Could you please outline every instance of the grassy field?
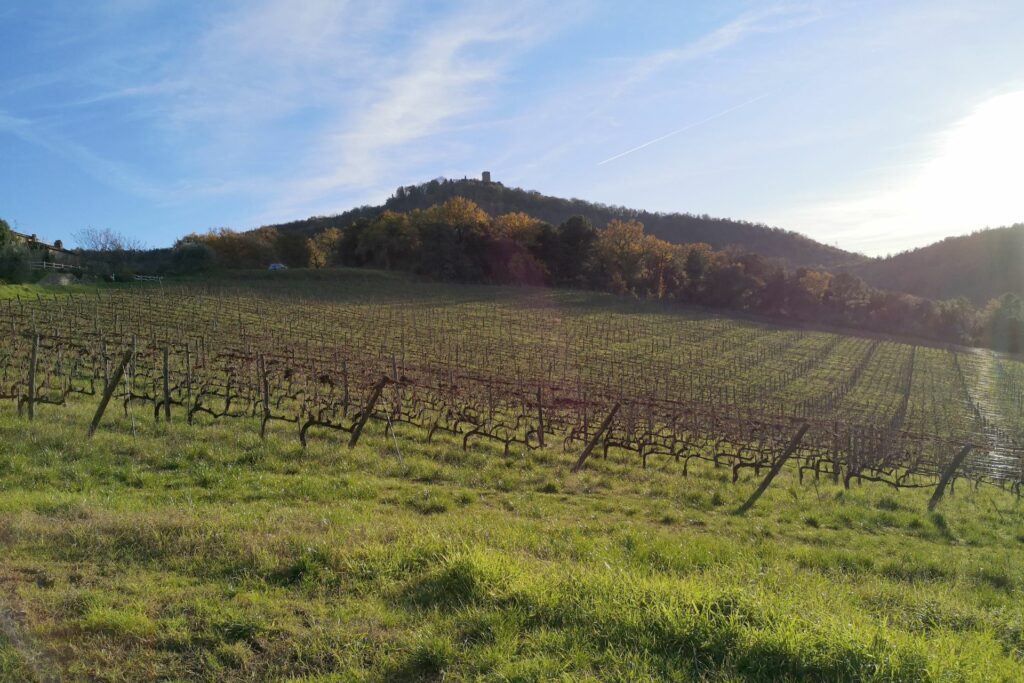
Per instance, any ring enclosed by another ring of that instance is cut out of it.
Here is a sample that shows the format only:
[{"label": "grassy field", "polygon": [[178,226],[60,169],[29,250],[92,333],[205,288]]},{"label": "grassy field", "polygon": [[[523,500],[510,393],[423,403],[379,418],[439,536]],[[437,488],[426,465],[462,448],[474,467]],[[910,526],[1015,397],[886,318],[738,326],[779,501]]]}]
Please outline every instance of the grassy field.
[{"label": "grassy field", "polygon": [[[896,491],[881,484],[855,485],[849,492],[827,481],[801,483],[786,469],[749,514],[733,513],[759,482],[749,470],[733,485],[729,469],[697,464],[685,478],[675,466],[658,460],[645,470],[624,453],[593,459],[580,475],[567,472],[576,455],[555,447],[533,451],[476,442],[465,452],[459,439],[438,436],[428,445],[421,430],[400,426],[395,439],[373,422],[357,448],[348,451],[341,439],[321,435],[302,451],[291,427],[278,426],[261,442],[255,418],[188,426],[180,421],[155,426],[150,411],[112,412],[93,441],[83,439],[94,404],[83,400],[64,407],[42,406],[33,424],[19,418],[11,404],[0,405],[0,680],[413,680],[1012,681],[1024,679],[1024,519],[1019,501],[997,489],[959,484],[934,515],[925,512],[929,489]],[[416,288],[421,300],[451,297],[453,307],[518,306],[523,295],[505,290]],[[679,313],[590,295],[564,294],[575,310],[668,318]],[[390,278],[346,287],[364,305],[388,305],[401,298]],[[905,347],[893,343],[874,357],[880,377],[907,363]],[[726,335],[748,325],[686,313],[685,325],[725,325]],[[823,368],[863,352],[863,340],[848,338]],[[926,374],[914,388],[926,399],[944,375]],[[796,343],[779,329],[768,342],[788,351]],[[810,388],[825,377],[825,370],[799,378]],[[853,391],[845,399],[854,407],[873,401]],[[981,377],[985,368],[971,365],[967,377]]]}]

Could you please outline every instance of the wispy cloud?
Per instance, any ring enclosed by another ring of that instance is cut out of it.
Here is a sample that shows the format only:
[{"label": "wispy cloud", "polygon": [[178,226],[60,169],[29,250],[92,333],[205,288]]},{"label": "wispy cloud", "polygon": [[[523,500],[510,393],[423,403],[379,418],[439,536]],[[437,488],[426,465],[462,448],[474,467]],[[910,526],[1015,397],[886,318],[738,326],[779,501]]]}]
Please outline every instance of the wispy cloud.
[{"label": "wispy cloud", "polygon": [[638,58],[629,59],[623,63],[616,78],[617,84],[616,95],[649,81],[665,70],[708,58],[729,49],[756,35],[780,33],[807,25],[820,19],[823,15],[819,5],[811,3],[773,5],[741,14],[732,20],[696,39],[679,46],[653,52]]},{"label": "wispy cloud", "polygon": [[766,98],[768,95],[761,95],[726,109],[677,129],[598,162],[598,166],[604,165],[672,137],[678,134],[698,127],[727,115],[730,113],[748,106]]},{"label": "wispy cloud", "polygon": [[[65,98],[37,98],[37,114],[60,111],[64,120],[77,116],[87,119],[102,108],[117,107],[150,143],[175,150],[174,162],[156,171],[116,161],[116,150],[93,151],[88,141],[61,134],[61,125],[23,117],[17,122],[21,138],[60,154],[110,186],[164,203],[220,195],[254,198],[252,219],[273,219],[317,209],[341,209],[354,198],[378,193],[382,185],[422,168],[435,173],[469,152],[454,130],[491,125],[483,117],[499,118],[494,107],[506,78],[521,56],[571,25],[589,10],[586,0],[551,5],[534,0],[514,4],[490,0],[425,7],[409,0],[381,0],[370,5],[349,0],[261,0],[257,2],[219,6],[159,41],[126,41],[92,54],[90,64],[68,64],[58,71],[24,78],[16,85],[23,90],[75,83]],[[609,83],[573,85],[558,101],[594,100],[593,117],[667,70],[717,54],[754,35],[781,31],[816,19],[812,6],[785,4],[749,12],[684,45],[607,65],[614,74]],[[105,4],[75,11],[77,24],[85,11],[95,32],[107,23],[142,21],[167,7],[155,0],[110,0]],[[731,112],[730,108],[602,162],[606,163]],[[68,42],[80,39],[57,23],[52,30]],[[512,110],[529,118],[545,105]],[[570,124],[561,135],[578,132]]]},{"label": "wispy cloud", "polygon": [[387,35],[387,26],[398,10],[398,2],[385,0],[361,7],[343,0],[312,0],[300,3],[277,0],[266,0],[215,13],[195,41],[183,62],[175,68],[174,79],[182,84],[182,93],[168,104],[172,122],[181,126],[204,125],[221,127],[262,125],[307,108],[343,104],[353,85],[368,77],[384,58],[377,50],[379,38]]},{"label": "wispy cloud", "polygon": [[[426,7],[410,0],[382,0],[370,4],[344,0],[263,0],[220,7],[202,14],[192,30],[181,29],[175,49],[165,51],[142,40],[91,54],[91,65],[71,64],[50,73],[23,76],[7,84],[20,90],[63,89],[64,98],[36,97],[33,115],[5,119],[4,128],[83,167],[89,173],[136,195],[164,200],[224,193],[257,197],[256,215],[276,215],[326,203],[342,209],[349,194],[379,185],[398,165],[407,167],[412,159],[443,165],[444,144],[430,140],[492,105],[497,86],[518,55],[547,39],[568,21],[576,2],[549,8],[537,0],[511,5],[493,0]],[[176,158],[157,180],[147,180],[58,132],[61,123],[114,106],[153,144],[174,150]],[[123,20],[127,4],[138,19],[161,3],[114,0],[91,11],[100,25],[106,17]],[[42,115],[57,123],[45,126]],[[64,36],[61,24],[51,29]]]},{"label": "wispy cloud", "polygon": [[470,6],[440,21],[428,24],[412,38],[401,59],[381,65],[375,81],[350,95],[360,105],[325,128],[311,146],[305,171],[291,183],[278,212],[346,190],[364,190],[374,187],[398,169],[408,169],[428,160],[435,168],[444,164],[446,146],[436,138],[473,113],[485,112],[491,107],[496,88],[516,57],[551,36],[559,22],[552,20],[569,9],[547,10],[539,3],[522,3],[514,7],[502,3],[486,2]]},{"label": "wispy cloud", "polygon": [[[50,171],[72,165],[116,190],[105,195],[104,211],[115,216],[122,201],[134,222],[147,225],[146,211],[159,216],[167,233],[198,221],[239,226],[336,210],[384,198],[396,184],[489,168],[503,180],[556,193],[653,208],[748,216],[859,244],[924,225],[972,227],[1011,216],[1014,208],[985,188],[1017,197],[989,173],[952,182],[934,169],[986,165],[972,156],[932,152],[947,161],[920,160],[921,136],[958,107],[1019,78],[1014,49],[1024,13],[1004,2],[936,4],[921,0],[900,4],[846,0],[737,0],[731,3],[669,3],[637,10],[594,0],[439,0],[426,3],[413,0],[259,0],[196,4],[161,0],[99,0],[87,3],[40,0],[0,7],[0,32],[19,57],[0,70],[0,132],[40,148],[37,184],[18,209],[66,222],[68,212],[44,208]],[[949,206],[965,186],[985,207],[973,214]],[[887,180],[840,192],[880,166]],[[892,168],[896,158],[914,168],[903,173]],[[943,210],[924,211],[937,193]],[[1006,150],[1009,133],[990,146]],[[1003,177],[1015,177],[1013,167],[1001,166]]]},{"label": "wispy cloud", "polygon": [[0,134],[4,133],[15,136],[25,142],[42,148],[73,164],[101,183],[143,197],[160,202],[169,201],[171,197],[166,189],[148,181],[127,165],[98,155],[86,147],[46,129],[32,121],[12,116],[0,110]]},{"label": "wispy cloud", "polygon": [[[817,2],[777,4],[743,13],[678,45],[629,56],[603,59],[598,72],[586,74],[506,125],[510,141],[494,165],[532,176],[572,159],[574,164],[592,164],[597,168],[712,121],[763,99],[764,95],[750,96],[765,89],[763,85],[724,87],[717,93],[695,92],[685,107],[680,106],[678,84],[685,81],[689,70],[704,68],[706,61],[743,47],[744,42],[756,36],[778,34],[816,22],[824,16]],[[691,123],[610,156],[602,156],[591,162],[597,149],[608,155],[608,149],[624,131],[648,127],[652,111],[714,112]],[[728,104],[741,99],[739,106]]]},{"label": "wispy cloud", "polygon": [[[344,198],[377,186],[397,168],[407,169],[418,160],[442,166],[445,146],[433,139],[470,114],[488,110],[497,85],[516,57],[551,36],[573,8],[571,3],[552,10],[534,1],[512,5],[491,0],[457,5],[446,12],[430,13],[409,2],[385,0],[368,7],[360,3],[315,0],[298,6],[286,0],[270,0],[217,16],[197,42],[194,56],[173,78],[180,86],[170,102],[166,124],[178,132],[198,133],[209,140],[205,161],[215,168],[243,165],[283,135],[288,137],[288,146],[273,149],[280,166],[270,177],[277,183],[258,215],[270,219],[323,206],[338,208]],[[256,181],[265,187],[267,177]]]}]

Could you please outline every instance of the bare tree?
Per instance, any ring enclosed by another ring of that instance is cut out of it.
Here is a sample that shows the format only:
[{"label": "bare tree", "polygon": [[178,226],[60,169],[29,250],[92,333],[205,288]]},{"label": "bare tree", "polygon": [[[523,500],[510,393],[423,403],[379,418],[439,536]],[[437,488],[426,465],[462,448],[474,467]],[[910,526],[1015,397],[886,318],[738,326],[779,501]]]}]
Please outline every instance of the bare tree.
[{"label": "bare tree", "polygon": [[109,228],[96,228],[90,227],[73,234],[74,239],[79,247],[87,251],[104,252],[140,251],[145,248],[142,242],[124,235]]}]

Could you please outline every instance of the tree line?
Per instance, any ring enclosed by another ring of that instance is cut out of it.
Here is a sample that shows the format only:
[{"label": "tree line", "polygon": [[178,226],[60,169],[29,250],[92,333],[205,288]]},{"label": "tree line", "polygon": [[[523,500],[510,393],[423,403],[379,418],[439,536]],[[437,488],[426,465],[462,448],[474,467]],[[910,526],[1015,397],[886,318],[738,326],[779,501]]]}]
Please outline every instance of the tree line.
[{"label": "tree line", "polygon": [[748,221],[685,213],[665,213],[640,210],[577,199],[560,198],[502,184],[471,179],[451,179],[439,178],[422,184],[399,187],[382,206],[361,206],[335,216],[317,216],[272,226],[282,232],[314,233],[332,226],[345,226],[360,218],[372,219],[383,210],[406,213],[440,204],[457,197],[468,199],[490,214],[496,216],[514,212],[522,212],[547,223],[558,225],[574,216],[582,216],[601,227],[614,220],[638,220],[644,224],[646,232],[673,243],[707,243],[716,248],[739,245],[752,252],[785,261],[791,267],[806,266],[833,269],[867,260],[864,256],[823,244],[798,233]]},{"label": "tree line", "polygon": [[[91,249],[82,252],[84,262],[100,264],[102,272],[138,271],[185,274],[219,269],[266,268],[269,263],[281,262],[291,267],[362,266],[411,272],[437,281],[575,287],[631,296],[737,310],[789,320],[820,323],[982,346],[1018,353],[1024,351],[1024,304],[1018,294],[1008,293],[976,308],[965,298],[935,300],[871,287],[854,274],[791,266],[735,247],[717,250],[705,243],[673,244],[645,232],[640,221],[613,219],[600,231],[585,218],[576,215],[555,226],[518,211],[492,217],[469,199],[456,197],[426,208],[402,212],[384,210],[371,217],[364,212],[345,226],[330,226],[312,234],[267,227],[247,232],[220,229],[184,237],[170,250],[145,251],[139,244],[79,237]],[[0,219],[0,281],[27,282],[30,251],[14,237],[8,224]]]},{"label": "tree line", "polygon": [[631,296],[743,311],[782,319],[835,325],[963,344],[978,344],[1019,353],[1024,342],[1024,305],[1016,294],[1006,294],[978,310],[967,299],[935,300],[870,287],[858,277],[847,272],[831,273],[820,269],[787,267],[782,262],[735,248],[715,249],[706,243],[673,244],[645,232],[641,221],[613,219],[601,230],[577,215],[555,226],[518,211],[492,217],[471,200],[456,197],[426,208],[402,212],[384,210],[374,217],[360,216],[347,225],[328,227],[312,235],[266,227],[243,233],[222,229],[187,236],[178,242],[170,258],[178,272],[197,272],[219,266],[231,268],[264,268],[273,261],[293,267],[357,266],[406,271],[437,281],[575,287]]}]

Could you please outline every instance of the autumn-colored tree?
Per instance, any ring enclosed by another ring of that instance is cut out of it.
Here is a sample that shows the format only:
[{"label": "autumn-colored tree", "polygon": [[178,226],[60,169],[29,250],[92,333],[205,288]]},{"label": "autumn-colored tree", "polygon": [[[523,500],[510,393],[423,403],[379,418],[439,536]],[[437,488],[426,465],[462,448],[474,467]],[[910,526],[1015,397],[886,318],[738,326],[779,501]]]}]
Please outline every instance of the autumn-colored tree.
[{"label": "autumn-colored tree", "polygon": [[204,234],[190,234],[179,242],[194,242],[207,245],[216,253],[218,262],[224,267],[241,269],[252,268],[264,268],[271,263],[278,260],[277,249],[277,230],[270,228],[264,228],[244,233],[239,233],[227,228],[211,230]]},{"label": "autumn-colored tree", "polygon": [[787,299],[790,312],[804,319],[812,319],[818,316],[822,307],[823,301],[831,280],[831,274],[805,268],[799,268],[789,280],[789,293]]},{"label": "autumn-colored tree", "polygon": [[816,301],[821,301],[828,290],[832,277],[830,273],[814,270],[804,269],[803,273],[798,275],[798,281],[805,291]]},{"label": "autumn-colored tree", "polygon": [[339,261],[339,248],[343,235],[341,230],[333,228],[328,228],[308,239],[309,265],[313,268],[324,268]]},{"label": "autumn-colored tree", "polygon": [[497,238],[506,238],[531,249],[536,247],[543,226],[542,222],[522,212],[504,214],[495,218],[492,233]]},{"label": "autumn-colored tree", "polygon": [[632,292],[644,274],[644,238],[643,225],[637,221],[627,221],[613,220],[600,232],[594,245],[593,280],[618,293]]},{"label": "autumn-colored tree", "polygon": [[551,254],[555,236],[551,226],[535,219],[524,213],[508,213],[494,219],[484,252],[484,274],[492,281],[510,284],[543,285],[550,280],[549,270],[544,257],[552,258]]},{"label": "autumn-colored tree", "polygon": [[442,204],[412,214],[412,220],[418,231],[421,245],[416,269],[421,273],[444,280],[465,281],[481,280],[485,276],[484,258],[491,235],[491,218],[473,202],[461,197],[456,197]]},{"label": "autumn-colored tree", "polygon": [[490,231],[491,220],[489,215],[473,202],[462,197],[455,197],[441,204],[432,206],[424,211],[414,213],[414,220],[421,224],[431,223],[444,226],[454,231],[459,239],[464,239],[471,236],[486,236]]},{"label": "autumn-colored tree", "polygon": [[641,279],[638,283],[640,288],[637,293],[646,297],[662,299],[678,291],[685,280],[685,276],[681,261],[682,250],[678,247],[651,235],[645,235],[642,241],[643,266]]},{"label": "autumn-colored tree", "polygon": [[419,231],[407,215],[389,211],[385,211],[367,227],[361,236],[357,252],[365,263],[379,266],[389,270],[396,268],[410,268],[419,247]]}]

